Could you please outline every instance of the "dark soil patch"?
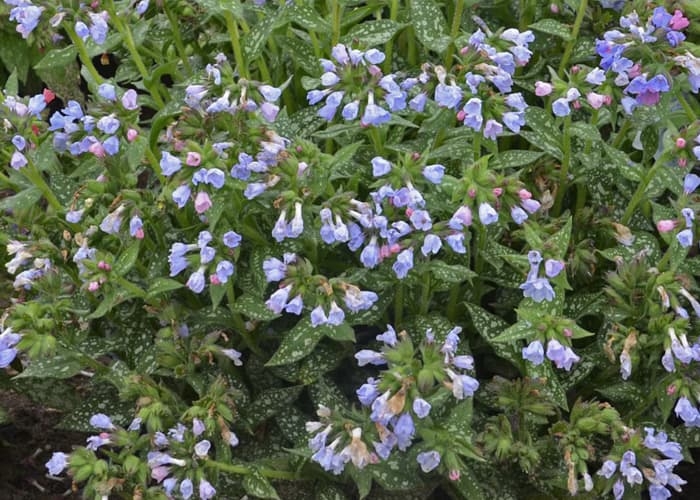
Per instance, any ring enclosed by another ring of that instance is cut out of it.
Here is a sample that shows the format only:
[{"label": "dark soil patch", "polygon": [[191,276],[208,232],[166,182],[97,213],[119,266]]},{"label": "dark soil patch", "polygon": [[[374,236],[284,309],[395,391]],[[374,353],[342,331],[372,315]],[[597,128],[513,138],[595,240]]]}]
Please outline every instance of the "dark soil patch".
[{"label": "dark soil patch", "polygon": [[55,451],[69,452],[74,445],[85,443],[86,435],[82,433],[53,429],[64,415],[59,411],[45,407],[34,402],[26,396],[8,390],[0,390],[0,404],[8,412],[9,422],[0,426],[0,484],[2,500],[53,500],[79,498],[77,494],[71,493],[71,480],[63,475],[60,480],[50,478],[44,465]]}]

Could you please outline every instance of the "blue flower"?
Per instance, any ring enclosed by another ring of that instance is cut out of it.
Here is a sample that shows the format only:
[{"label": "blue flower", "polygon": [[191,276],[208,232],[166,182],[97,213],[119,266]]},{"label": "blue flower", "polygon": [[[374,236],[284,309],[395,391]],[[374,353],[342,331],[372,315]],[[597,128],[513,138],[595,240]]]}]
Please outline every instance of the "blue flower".
[{"label": "blue flower", "polygon": [[552,339],[548,342],[546,354],[547,358],[554,362],[557,368],[563,368],[569,372],[573,364],[580,361],[580,357],[576,355],[570,347],[562,345],[557,339]]},{"label": "blue flower", "polygon": [[552,104],[552,110],[555,116],[562,117],[569,115],[571,112],[569,105],[569,101],[564,98],[557,98]]},{"label": "blue flower", "polygon": [[487,225],[493,224],[497,222],[499,218],[498,212],[488,203],[484,202],[479,205],[479,218],[482,224]]},{"label": "blue flower", "polygon": [[300,315],[302,314],[304,304],[303,303],[303,297],[299,294],[289,301],[285,307],[285,311],[291,314]]},{"label": "blue flower", "polygon": [[525,283],[521,284],[519,288],[523,290],[523,296],[531,298],[536,302],[551,301],[555,298],[555,293],[549,282],[546,278],[534,278],[536,279],[526,281]]},{"label": "blue flower", "polygon": [[434,100],[439,106],[455,110],[461,101],[463,94],[462,89],[453,83],[450,86],[443,83],[440,83],[436,86]]},{"label": "blue flower", "polygon": [[440,238],[436,235],[432,234],[427,234],[425,237],[424,242],[421,248],[421,253],[426,257],[431,254],[437,254],[440,250],[442,246],[442,242]]},{"label": "blue flower", "polygon": [[445,170],[445,166],[438,164],[425,166],[422,172],[424,177],[429,181],[434,184],[440,184],[443,178]]},{"label": "blue flower", "polygon": [[321,305],[319,305],[313,309],[310,315],[310,320],[313,327],[316,327],[320,325],[327,324],[328,322],[328,318],[326,314]]},{"label": "blue flower", "polygon": [[427,473],[433,470],[439,466],[441,460],[441,456],[439,452],[432,450],[434,451],[422,452],[417,455],[417,460],[423,472]]},{"label": "blue flower", "polygon": [[396,275],[400,280],[406,277],[408,273],[413,267],[413,248],[408,248],[399,253],[396,260],[392,267]]},{"label": "blue flower", "polygon": [[390,113],[374,103],[373,94],[369,93],[369,100],[361,120],[361,124],[365,126],[373,125],[378,126],[388,122],[391,117]]},{"label": "blue flower", "polygon": [[389,161],[379,156],[375,156],[371,161],[373,169],[373,177],[379,177],[388,174],[391,170],[392,166]]},{"label": "blue flower", "polygon": [[45,465],[48,471],[51,476],[55,476],[61,473],[68,465],[68,455],[62,452],[54,452],[51,458]]},{"label": "blue flower", "polygon": [[522,355],[523,359],[529,361],[535,365],[540,365],[544,360],[544,349],[542,344],[539,340],[535,340],[529,344],[529,345],[522,349]]},{"label": "blue flower", "polygon": [[269,298],[265,303],[268,308],[276,314],[281,314],[287,303],[290,293],[292,289],[292,285],[288,285],[275,291]]},{"label": "blue flower", "polygon": [[417,417],[421,419],[427,417],[432,407],[428,402],[421,398],[416,398],[413,402],[412,408]]},{"label": "blue flower", "polygon": [[204,270],[205,269],[201,268],[196,271],[190,275],[186,284],[187,287],[192,291],[196,293],[201,293],[204,288],[206,283],[204,274]]},{"label": "blue flower", "polygon": [[160,163],[163,175],[168,176],[172,175],[181,169],[182,163],[180,159],[174,156],[167,151],[163,151]]}]

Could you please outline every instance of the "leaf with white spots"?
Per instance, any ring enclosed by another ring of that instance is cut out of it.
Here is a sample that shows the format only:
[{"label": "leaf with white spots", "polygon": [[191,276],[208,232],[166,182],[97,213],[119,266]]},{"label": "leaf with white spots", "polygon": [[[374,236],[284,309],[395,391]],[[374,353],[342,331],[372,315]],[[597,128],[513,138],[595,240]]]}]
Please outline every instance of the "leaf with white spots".
[{"label": "leaf with white spots", "polygon": [[267,361],[266,366],[274,366],[292,363],[306,357],[314,348],[325,334],[325,329],[312,326],[308,318],[303,318],[289,331],[285,335],[279,347],[272,357]]},{"label": "leaf with white spots", "polygon": [[448,34],[447,25],[441,9],[433,0],[412,0],[410,3],[411,24],[418,39],[427,49],[440,53],[445,51],[450,43],[450,38]]},{"label": "leaf with white spots", "polygon": [[297,399],[303,386],[293,386],[284,388],[267,390],[257,396],[252,403],[241,409],[241,417],[249,426],[253,428],[272,416],[285,412],[290,404]]},{"label": "leaf with white spots", "polygon": [[247,493],[253,497],[257,498],[279,500],[279,497],[275,489],[269,481],[257,469],[253,469],[250,473],[244,476],[243,481],[243,485]]}]

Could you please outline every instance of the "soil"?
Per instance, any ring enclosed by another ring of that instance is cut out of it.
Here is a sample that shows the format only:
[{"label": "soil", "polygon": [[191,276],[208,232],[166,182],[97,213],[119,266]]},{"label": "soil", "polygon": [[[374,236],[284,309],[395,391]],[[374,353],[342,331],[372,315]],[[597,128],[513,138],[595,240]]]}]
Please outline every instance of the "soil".
[{"label": "soil", "polygon": [[86,435],[82,433],[58,430],[53,429],[64,415],[59,411],[39,405],[27,397],[11,391],[0,390],[0,404],[8,413],[8,423],[0,424],[0,500],[51,500],[78,499],[78,495],[71,492],[71,480],[65,477],[55,478],[49,477],[44,464],[50,459],[54,451],[70,451],[75,444],[85,443]]}]

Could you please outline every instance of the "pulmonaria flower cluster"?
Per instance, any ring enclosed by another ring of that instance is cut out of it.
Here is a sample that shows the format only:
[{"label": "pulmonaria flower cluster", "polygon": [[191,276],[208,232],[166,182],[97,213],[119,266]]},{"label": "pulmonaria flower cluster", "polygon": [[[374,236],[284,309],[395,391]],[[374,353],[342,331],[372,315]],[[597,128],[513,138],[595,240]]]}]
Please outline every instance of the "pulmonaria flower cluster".
[{"label": "pulmonaria flower cluster", "polygon": [[[31,289],[34,283],[52,269],[52,264],[50,259],[37,256],[34,245],[27,242],[22,242],[15,240],[11,240],[6,247],[8,255],[12,256],[12,259],[6,262],[5,266],[9,274],[16,275],[13,284],[14,289],[23,289],[27,290]],[[29,267],[19,272],[18,272],[21,267]]]},{"label": "pulmonaria flower cluster", "polygon": [[[397,81],[397,76],[392,74],[384,75],[378,65],[384,61],[386,55],[376,48],[363,51],[349,47],[343,44],[337,44],[331,51],[332,60],[322,58],[320,63],[324,72],[319,79],[323,90],[310,90],[307,94],[307,99],[310,105],[323,104],[317,112],[318,116],[328,121],[332,121],[340,109],[342,118],[346,121],[356,120],[359,115],[361,126],[377,126],[387,123],[391,118],[391,114],[407,108],[407,93]],[[384,107],[377,103],[381,97]]]},{"label": "pulmonaria flower cluster", "polygon": [[282,260],[272,257],[263,261],[263,269],[268,283],[279,282],[278,289],[271,294],[265,304],[275,315],[285,312],[297,315],[302,315],[306,305],[311,308],[310,319],[312,327],[323,325],[339,326],[345,322],[345,311],[339,304],[343,304],[348,311],[355,313],[369,309],[378,299],[377,293],[369,291],[363,291],[354,285],[340,280],[329,280],[322,276],[312,274],[313,269],[310,262],[292,253],[285,253]]},{"label": "pulmonaria flower cluster", "polygon": [[49,131],[53,132],[53,146],[58,153],[66,152],[75,157],[88,153],[98,158],[113,157],[118,154],[125,143],[133,142],[138,135],[137,130],[122,121],[127,117],[128,113],[139,109],[136,90],[128,89],[122,94],[121,98],[117,98],[117,87],[111,84],[106,83],[99,86],[98,94],[104,101],[102,109],[110,112],[102,116],[95,116],[84,112],[80,104],[74,100],[69,100],[64,108],[53,113],[49,119]]},{"label": "pulmonaria flower cluster", "polygon": [[[517,135],[525,124],[525,110],[528,106],[521,93],[511,93],[513,85],[513,76],[517,67],[527,65],[532,54],[527,45],[535,40],[532,31],[519,32],[516,28],[505,29],[499,36],[488,36],[480,29],[471,35],[468,45],[461,50],[462,61],[460,67],[464,68],[459,76],[448,75],[446,69],[439,65],[431,69],[437,80],[434,91],[434,101],[440,107],[457,110],[457,119],[466,126],[482,134],[486,139],[494,140],[505,132],[506,128]],[[424,65],[424,72],[417,81],[429,80],[430,65]],[[491,85],[495,86],[498,92],[494,93]]]},{"label": "pulmonaria flower cluster", "polygon": [[532,299],[536,302],[551,301],[555,298],[555,292],[548,279],[555,278],[564,268],[564,262],[553,259],[547,259],[544,264],[545,272],[545,277],[540,277],[539,270],[543,259],[539,251],[533,250],[528,253],[528,260],[530,264],[530,269],[525,282],[519,286],[523,291],[523,295]]},{"label": "pulmonaria flower cluster", "polygon": [[17,22],[16,31],[22,35],[22,38],[27,39],[32,32],[37,27],[43,11],[46,7],[34,5],[31,0],[4,0],[4,4],[11,6],[9,21]]},{"label": "pulmonaria flower cluster", "polygon": [[[624,497],[626,488],[635,488],[644,484],[646,479],[648,492],[651,500],[665,500],[672,497],[669,487],[677,492],[682,492],[682,486],[688,482],[673,472],[674,467],[683,459],[681,444],[673,441],[669,441],[666,433],[662,431],[657,432],[654,428],[644,427],[646,437],[633,449],[627,449],[619,455],[619,460],[606,459],[597,474],[612,483],[612,492],[615,499],[620,500]],[[642,440],[634,434],[633,439],[635,443]]]},{"label": "pulmonaria flower cluster", "polygon": [[86,41],[91,38],[97,45],[101,45],[105,43],[109,29],[109,26],[107,22],[109,19],[109,15],[106,10],[98,13],[91,12],[87,12],[89,25],[82,21],[76,21],[74,28],[76,34],[84,41]]},{"label": "pulmonaria flower cluster", "polygon": [[[234,263],[229,259],[230,250],[237,248],[241,244],[242,238],[239,234],[232,230],[225,233],[221,239],[224,249],[219,249],[219,255],[217,259],[217,248],[210,245],[214,240],[212,234],[207,230],[199,232],[197,243],[190,244],[177,242],[171,246],[168,259],[171,277],[176,276],[193,264],[197,264],[197,269],[189,276],[186,285],[190,290],[196,293],[201,293],[206,285],[206,271],[213,268],[214,270],[209,277],[209,282],[213,285],[225,284],[234,273],[235,269]],[[198,251],[198,256],[187,255]]]}]

